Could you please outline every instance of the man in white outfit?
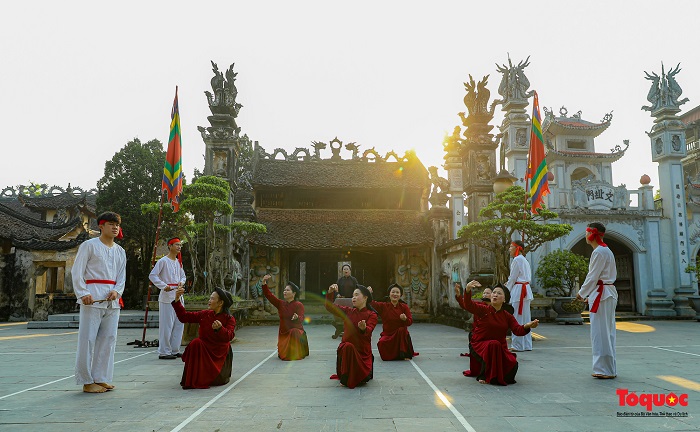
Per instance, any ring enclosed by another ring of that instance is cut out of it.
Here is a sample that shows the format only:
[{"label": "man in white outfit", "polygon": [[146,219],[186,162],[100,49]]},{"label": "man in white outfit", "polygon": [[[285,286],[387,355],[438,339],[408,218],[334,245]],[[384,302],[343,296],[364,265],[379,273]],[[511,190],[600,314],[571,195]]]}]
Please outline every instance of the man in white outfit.
[{"label": "man in white outfit", "polygon": [[100,237],[88,240],[80,245],[72,269],[72,277],[73,287],[80,309],[78,339],[75,370],[76,383],[83,386],[83,391],[87,393],[101,393],[114,389],[112,383],[114,366],[114,356],[120,311],[118,300],[123,294],[126,277],[126,257],[124,249],[114,242],[115,238],[120,239],[122,235],[120,225],[122,220],[117,213],[107,212],[98,216],[98,223],[101,233]]},{"label": "man in white outfit", "polygon": [[[149,278],[153,285],[160,289],[159,300],[159,344],[158,349],[159,359],[174,359],[181,357],[180,348],[185,325],[176,318],[175,310],[170,303],[175,300],[177,288],[185,286],[186,276],[179,259],[182,245],[179,238],[172,238],[167,243],[170,252],[158,261],[150,273]],[[184,301],[181,296],[181,301],[184,307]]]},{"label": "man in white outfit", "polygon": [[593,377],[601,379],[611,379],[616,377],[616,334],[615,313],[618,297],[614,283],[616,279],[616,265],[614,255],[603,241],[605,227],[600,223],[595,222],[588,225],[586,236],[586,242],[594,248],[590,260],[588,274],[577,295],[578,300],[588,299],[590,315],[590,326],[593,360]]},{"label": "man in white outfit", "polygon": [[[519,324],[523,325],[531,321],[531,317],[530,304],[533,298],[532,290],[530,286],[531,276],[531,269],[529,264],[524,255],[524,243],[520,240],[516,240],[510,243],[509,252],[511,257],[513,257],[510,268],[510,276],[505,286],[511,291],[511,304],[514,309],[513,315],[514,315]],[[532,351],[532,336],[529,332],[526,336],[518,336],[512,335],[511,351]]]}]

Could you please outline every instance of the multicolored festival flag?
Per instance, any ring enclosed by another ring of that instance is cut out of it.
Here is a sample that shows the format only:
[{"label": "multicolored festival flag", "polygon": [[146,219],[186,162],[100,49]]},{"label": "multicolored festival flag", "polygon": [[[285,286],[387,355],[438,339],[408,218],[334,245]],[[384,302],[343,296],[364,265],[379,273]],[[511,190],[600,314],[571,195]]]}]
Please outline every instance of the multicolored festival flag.
[{"label": "multicolored festival flag", "polygon": [[544,197],[550,193],[548,182],[548,171],[546,162],[542,131],[540,110],[537,92],[535,92],[534,96],[530,145],[528,156],[528,163],[526,175],[526,179],[531,179],[529,184],[530,188],[531,212],[538,213],[538,209],[542,207]]},{"label": "multicolored festival flag", "polygon": [[171,120],[169,140],[163,174],[162,189],[167,191],[167,199],[171,204],[175,213],[179,210],[179,196],[182,191],[182,164],[181,133],[177,89],[176,85],[176,93],[171,114]]}]

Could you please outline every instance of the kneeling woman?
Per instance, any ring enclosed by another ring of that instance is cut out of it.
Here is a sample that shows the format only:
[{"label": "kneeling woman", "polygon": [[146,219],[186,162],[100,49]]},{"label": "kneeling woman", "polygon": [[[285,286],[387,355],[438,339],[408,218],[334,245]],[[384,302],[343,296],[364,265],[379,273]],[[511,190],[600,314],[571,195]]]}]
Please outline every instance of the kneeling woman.
[{"label": "kneeling woman", "polygon": [[353,307],[334,305],[335,294],[338,289],[337,284],[332,284],[326,295],[326,309],[336,316],[343,319],[344,329],[342,340],[337,350],[336,374],[331,376],[331,379],[339,379],[342,384],[350,388],[354,388],[359,384],[367,382],[373,378],[373,363],[374,359],[371,348],[372,332],[378,321],[376,311],[371,307],[372,295],[366,287],[360,286],[354,290],[352,300]]},{"label": "kneeling woman", "polygon": [[288,282],[283,291],[284,301],[277,298],[270,290],[266,282],[272,277],[270,274],[263,276],[263,283],[262,290],[266,298],[277,308],[280,320],[278,339],[278,357],[282,360],[301,360],[309,355],[308,339],[303,327],[304,315],[304,306],[297,298],[300,292],[299,288],[291,282]]},{"label": "kneeling woman", "polygon": [[[412,315],[407,304],[401,300],[403,291],[400,285],[396,284],[392,284],[389,288],[389,302],[382,302],[372,301],[371,305],[382,319],[383,327],[380,339],[377,344],[381,359],[385,361],[409,359],[419,354],[414,352],[412,343],[408,328],[413,322]],[[367,288],[371,291],[371,287]]]},{"label": "kneeling woman", "polygon": [[182,357],[182,361],[185,362],[181,383],[182,389],[201,388],[207,388],[228,383],[230,379],[232,370],[232,350],[230,344],[234,337],[236,321],[229,311],[233,301],[230,293],[216,287],[209,300],[209,309],[195,312],[186,312],[180,300],[185,288],[178,288],[175,299],[172,303],[179,321],[186,323],[199,323],[199,336],[189,343]]},{"label": "kneeling woman", "polygon": [[515,378],[518,368],[518,364],[515,355],[509,351],[505,340],[508,328],[517,336],[523,336],[529,333],[531,328],[535,328],[540,324],[538,320],[531,321],[523,325],[519,324],[513,315],[504,309],[504,304],[508,302],[509,296],[508,290],[499,286],[495,287],[492,292],[490,304],[479,303],[471,301],[471,288],[481,286],[478,281],[470,281],[465,287],[463,299],[461,293],[461,284],[455,283],[455,290],[457,301],[463,304],[465,309],[474,314],[480,324],[473,329],[471,338],[472,354],[480,364],[480,369],[476,374],[476,379],[481,383],[504,385],[516,383]]}]

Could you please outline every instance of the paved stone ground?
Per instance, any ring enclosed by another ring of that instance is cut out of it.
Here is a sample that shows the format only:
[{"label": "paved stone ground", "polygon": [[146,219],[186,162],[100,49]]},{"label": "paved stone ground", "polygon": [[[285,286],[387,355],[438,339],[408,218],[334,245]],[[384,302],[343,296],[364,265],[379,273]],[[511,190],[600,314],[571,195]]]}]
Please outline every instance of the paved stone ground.
[{"label": "paved stone ground", "polygon": [[[0,323],[0,430],[5,431],[247,431],[490,431],[700,431],[700,323],[693,321],[618,322],[618,380],[598,380],[591,378],[591,356],[588,326],[540,325],[533,352],[521,353],[517,384],[505,387],[482,385],[460,373],[467,367],[467,359],[458,356],[467,347],[465,331],[436,324],[415,324],[411,328],[414,344],[420,355],[412,361],[382,362],[375,351],[375,380],[352,391],[327,378],[334,372],[336,340],[331,340],[331,325],[308,325],[311,356],[299,362],[281,362],[275,355],[277,327],[242,327],[236,334],[232,383],[206,390],[181,390],[178,384],[182,369],[181,360],[159,361],[153,348],[134,348],[125,344],[141,337],[141,329],[120,329],[115,368],[115,391],[96,395],[82,393],[72,377],[77,333],[71,329],[27,329],[25,324]],[[627,389],[631,392],[688,394],[688,406],[653,407],[649,417],[617,417],[617,413],[647,413],[642,406],[620,406],[616,389]],[[149,328],[146,339],[156,339],[158,331]],[[374,331],[375,347],[380,331]]]}]

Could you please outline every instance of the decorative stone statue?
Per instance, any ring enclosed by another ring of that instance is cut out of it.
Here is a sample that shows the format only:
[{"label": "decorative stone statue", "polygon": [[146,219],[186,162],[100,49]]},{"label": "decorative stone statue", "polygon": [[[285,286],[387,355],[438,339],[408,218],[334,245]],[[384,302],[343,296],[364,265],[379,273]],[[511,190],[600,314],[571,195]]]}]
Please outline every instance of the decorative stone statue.
[{"label": "decorative stone statue", "polygon": [[627,209],[629,202],[629,193],[626,188],[625,183],[620,186],[614,188],[613,208],[620,209]]},{"label": "decorative stone statue", "polygon": [[490,97],[490,92],[486,87],[489,75],[487,75],[480,81],[477,84],[470,74],[468,82],[463,83],[467,92],[464,98],[464,103],[468,111],[468,116],[463,112],[458,113],[463,125],[468,128],[464,132],[465,137],[476,137],[488,134],[493,127],[488,124],[492,119],[496,104],[492,104],[490,111],[488,108],[488,101]]},{"label": "decorative stone statue", "polygon": [[460,146],[460,140],[461,128],[460,126],[456,126],[453,131],[452,135],[446,136],[443,142],[443,149],[447,154],[459,152]]},{"label": "decorative stone statue", "polygon": [[572,181],[573,195],[573,208],[587,208],[587,200],[583,182],[581,181]]},{"label": "decorative stone statue", "polygon": [[327,144],[323,142],[315,141],[312,142],[312,146],[314,149],[314,154],[313,159],[316,160],[321,160],[321,158],[320,151],[325,149],[327,148]]},{"label": "decorative stone statue", "polygon": [[359,147],[361,147],[354,142],[352,142],[345,145],[345,149],[352,152],[352,160],[356,160],[360,159],[358,153],[359,155]]},{"label": "decorative stone statue", "polygon": [[650,74],[645,71],[645,79],[653,81],[646,99],[652,104],[648,106],[642,106],[642,110],[653,112],[663,108],[668,108],[679,112],[681,105],[689,101],[689,98],[678,101],[683,91],[674,77],[681,71],[679,64],[667,73],[664,73],[664,67],[662,62],[662,71],[660,76],[653,72]]},{"label": "decorative stone statue", "polygon": [[496,64],[497,71],[503,75],[498,89],[498,93],[503,99],[494,101],[494,105],[501,103],[505,105],[512,102],[516,102],[527,103],[528,98],[534,95],[534,91],[527,92],[531,84],[524,73],[524,69],[529,65],[529,55],[526,60],[520,62],[516,67],[512,63],[510,57],[508,57],[508,66]]},{"label": "decorative stone statue", "polygon": [[445,207],[448,200],[449,184],[448,180],[438,175],[437,167],[431,165],[428,169],[432,185],[432,190],[428,201],[434,206],[439,207]]}]

